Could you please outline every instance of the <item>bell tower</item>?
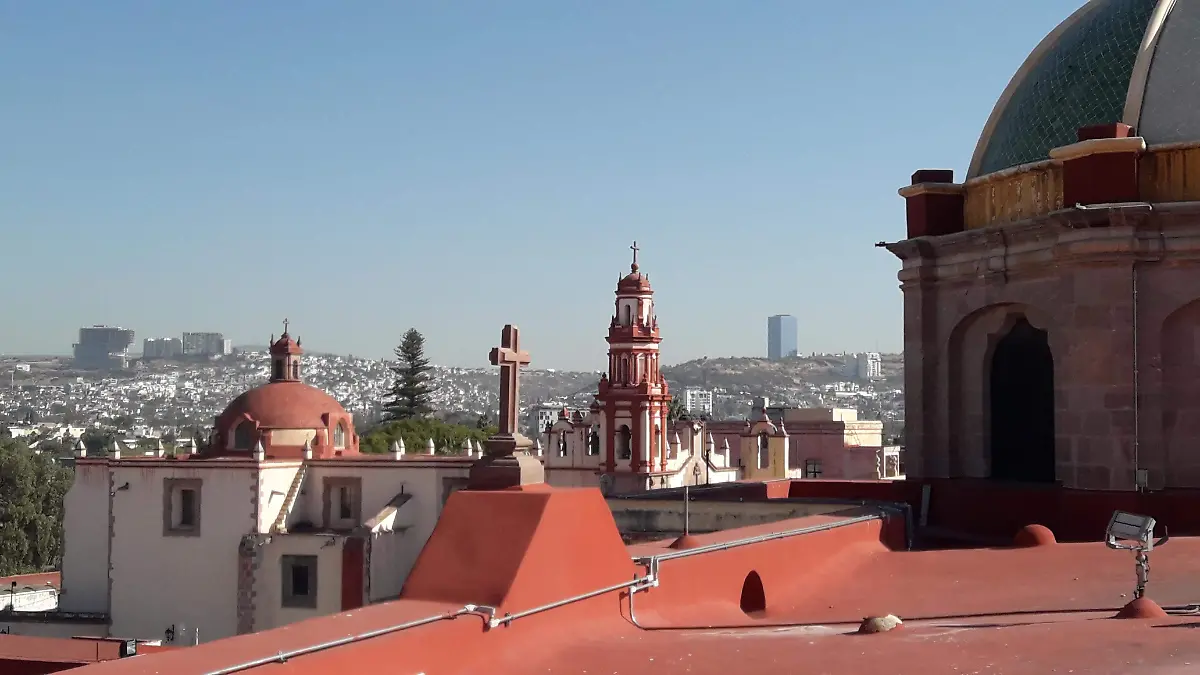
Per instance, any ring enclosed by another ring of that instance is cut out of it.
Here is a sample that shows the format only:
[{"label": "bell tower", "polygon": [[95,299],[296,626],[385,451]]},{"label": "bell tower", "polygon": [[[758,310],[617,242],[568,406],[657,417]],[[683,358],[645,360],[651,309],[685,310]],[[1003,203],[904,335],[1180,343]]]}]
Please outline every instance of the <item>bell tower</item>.
[{"label": "bell tower", "polygon": [[647,474],[666,470],[667,450],[667,416],[671,397],[660,371],[659,350],[661,340],[655,312],[653,293],[648,276],[642,273],[638,261],[639,248],[634,241],[630,273],[619,280],[616,288],[615,309],[606,339],[609,345],[608,372],[602,375],[596,399],[602,413],[601,438],[605,472]]},{"label": "bell tower", "polygon": [[300,367],[302,351],[299,340],[293,340],[288,332],[288,320],[284,319],[284,331],[277,342],[272,335],[269,351],[271,358],[271,369],[270,382],[291,381],[300,381]]}]

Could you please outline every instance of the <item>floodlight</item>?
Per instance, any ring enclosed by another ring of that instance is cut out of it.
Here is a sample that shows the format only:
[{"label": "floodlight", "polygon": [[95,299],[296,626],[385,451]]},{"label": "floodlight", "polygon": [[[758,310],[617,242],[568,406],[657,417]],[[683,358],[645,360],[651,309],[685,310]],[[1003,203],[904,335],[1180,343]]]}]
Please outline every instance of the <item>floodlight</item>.
[{"label": "floodlight", "polygon": [[1115,511],[1106,530],[1108,547],[1115,549],[1142,551],[1148,552],[1154,549],[1155,543],[1152,536],[1157,522],[1153,517],[1119,511]]},{"label": "floodlight", "polygon": [[1154,533],[1156,522],[1153,517],[1119,511],[1115,511],[1108,525],[1106,533],[1106,543],[1109,548],[1135,552],[1135,559],[1137,582],[1134,593],[1135,600],[1143,597],[1149,574],[1148,554],[1157,546],[1165,544],[1169,539],[1166,529],[1162,538],[1155,542]]}]

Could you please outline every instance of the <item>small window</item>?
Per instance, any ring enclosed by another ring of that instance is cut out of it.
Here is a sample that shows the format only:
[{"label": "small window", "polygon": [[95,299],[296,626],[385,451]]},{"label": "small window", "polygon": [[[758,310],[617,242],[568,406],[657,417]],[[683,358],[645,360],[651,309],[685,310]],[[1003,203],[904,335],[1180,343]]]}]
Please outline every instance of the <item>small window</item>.
[{"label": "small window", "polygon": [[821,460],[817,459],[807,459],[805,463],[805,478],[821,478],[823,472]]},{"label": "small window", "polygon": [[275,359],[273,362],[272,375],[272,379],[279,380],[284,378],[284,363],[282,359]]},{"label": "small window", "polygon": [[560,431],[558,437],[558,457],[566,457],[568,445],[567,438],[567,433],[564,431]]},{"label": "small window", "polygon": [[254,445],[254,424],[248,420],[244,420],[236,426],[234,433],[234,449],[241,450],[250,450]]},{"label": "small window", "polygon": [[292,363],[291,371],[291,375],[292,379],[299,380],[299,360]]},{"label": "small window", "polygon": [[768,468],[770,464],[769,435],[765,432],[761,432],[758,437],[758,469]]},{"label": "small window", "polygon": [[166,478],[164,482],[164,501],[163,506],[164,536],[199,536],[201,523],[201,481],[197,479],[184,479]]},{"label": "small window", "polygon": [[346,530],[355,528],[360,524],[361,508],[361,478],[335,478],[325,478],[324,483],[323,511],[326,527],[338,530]]},{"label": "small window", "polygon": [[342,449],[346,448],[346,437],[347,435],[344,423],[339,422],[335,428],[333,434],[333,445],[335,449]]},{"label": "small window", "polygon": [[631,326],[633,322],[632,317],[632,306],[627,303],[624,307],[624,316],[622,325],[627,326]]},{"label": "small window", "polygon": [[593,428],[590,434],[589,441],[589,455],[595,456],[600,454],[600,437],[597,429]]},{"label": "small window", "polygon": [[315,609],[317,605],[318,569],[317,556],[309,555],[286,555],[281,557],[281,577],[282,585],[281,606],[295,608],[310,608]]}]

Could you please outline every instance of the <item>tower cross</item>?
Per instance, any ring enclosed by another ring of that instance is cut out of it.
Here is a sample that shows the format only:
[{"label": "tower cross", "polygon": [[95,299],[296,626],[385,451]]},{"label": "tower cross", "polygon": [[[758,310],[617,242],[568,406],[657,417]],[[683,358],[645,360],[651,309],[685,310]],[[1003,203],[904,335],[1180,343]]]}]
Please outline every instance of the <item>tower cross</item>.
[{"label": "tower cross", "polygon": [[637,258],[639,250],[640,250],[637,244],[636,239],[630,248],[633,252],[633,266],[637,267],[638,263]]},{"label": "tower cross", "polygon": [[531,361],[529,354],[519,349],[519,328],[511,324],[505,326],[502,332],[501,346],[492,349],[489,357],[491,364],[500,367],[500,403],[498,436],[514,436],[517,432],[517,420],[519,413],[519,370],[522,365],[528,365]]},{"label": "tower cross", "polygon": [[283,321],[284,329],[284,331],[285,335],[288,331],[289,321],[286,317]]}]

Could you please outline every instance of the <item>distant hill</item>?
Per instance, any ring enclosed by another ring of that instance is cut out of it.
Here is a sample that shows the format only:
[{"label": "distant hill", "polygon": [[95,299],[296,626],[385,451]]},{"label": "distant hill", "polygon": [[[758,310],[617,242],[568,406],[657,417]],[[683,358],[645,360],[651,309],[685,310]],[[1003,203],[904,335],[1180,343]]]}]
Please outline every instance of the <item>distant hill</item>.
[{"label": "distant hill", "polygon": [[[822,385],[834,382],[852,380],[847,374],[849,363],[853,357],[849,355],[817,355],[773,361],[762,358],[717,358],[699,359],[663,368],[663,374],[674,387],[724,388],[731,393],[787,389],[805,384]],[[899,388],[903,386],[902,354],[882,354],[883,386]]]}]

